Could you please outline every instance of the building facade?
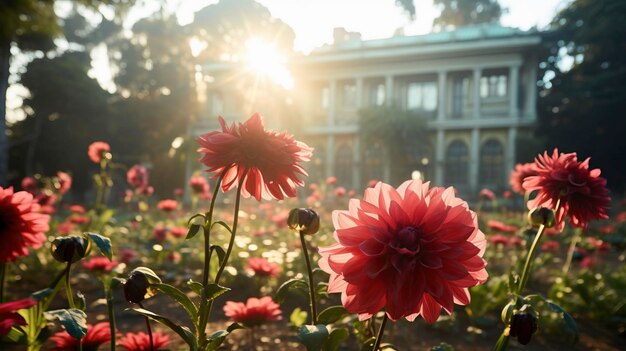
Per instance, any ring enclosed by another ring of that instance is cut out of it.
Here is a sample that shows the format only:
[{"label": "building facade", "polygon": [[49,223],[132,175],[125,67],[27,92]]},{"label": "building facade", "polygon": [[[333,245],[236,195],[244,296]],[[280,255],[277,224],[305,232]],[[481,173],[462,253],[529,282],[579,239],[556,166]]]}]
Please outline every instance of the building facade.
[{"label": "building facade", "polygon": [[[246,89],[252,84],[232,79],[241,68],[231,64],[207,64],[203,70],[211,79],[202,95],[206,100],[206,109],[196,131],[217,128],[216,117],[219,113],[229,120],[245,120],[254,111],[262,111],[270,128],[287,129],[315,148],[313,161],[305,165],[310,175],[308,181],[320,181],[330,176],[337,176],[338,184],[350,189],[361,189],[371,180],[382,180],[397,186],[399,181],[418,176],[440,186],[454,186],[463,195],[473,197],[484,187],[499,191],[507,187],[509,173],[515,165],[519,139],[531,135],[536,119],[537,75],[537,50],[541,41],[540,33],[497,26],[476,26],[418,36],[399,36],[386,39],[362,41],[359,34],[335,31],[335,42],[302,56],[291,58],[288,65],[295,82],[293,91],[271,92],[269,87],[258,89]],[[409,113],[426,128],[426,137],[399,138],[406,161],[400,166],[390,154],[389,141],[364,140],[359,120],[363,110],[388,106]]]},{"label": "building facade", "polygon": [[[539,33],[496,26],[478,26],[418,36],[406,36],[364,41],[354,38],[318,49],[294,62],[292,69],[302,98],[299,102],[303,112],[304,139],[316,149],[315,160],[309,170],[313,178],[336,176],[340,184],[350,188],[360,188],[370,180],[408,179],[417,176],[443,186],[454,186],[462,193],[472,195],[484,187],[499,191],[507,186],[509,173],[516,163],[516,145],[520,136],[529,135],[536,121],[537,65],[536,51],[541,41]],[[421,140],[408,140],[405,150],[409,154],[409,167],[393,165],[388,154],[388,144],[362,141],[359,131],[359,110],[383,105],[392,106],[412,112],[427,125],[429,137]]]}]

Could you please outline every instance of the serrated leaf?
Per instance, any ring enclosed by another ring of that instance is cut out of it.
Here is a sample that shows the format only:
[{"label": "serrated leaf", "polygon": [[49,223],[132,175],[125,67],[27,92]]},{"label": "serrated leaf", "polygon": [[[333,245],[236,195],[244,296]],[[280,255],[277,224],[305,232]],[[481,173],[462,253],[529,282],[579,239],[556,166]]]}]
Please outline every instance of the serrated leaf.
[{"label": "serrated leaf", "polygon": [[317,318],[317,322],[321,324],[329,324],[334,323],[349,313],[341,306],[332,306],[327,308],[319,313]]},{"label": "serrated leaf", "polygon": [[201,283],[194,281],[190,279],[187,283],[188,286],[192,291],[201,296],[202,294],[203,287]]},{"label": "serrated leaf", "polygon": [[192,302],[190,298],[186,296],[183,292],[171,285],[167,284],[159,283],[161,284],[154,284],[151,286],[157,289],[169,296],[180,304],[185,310],[195,325],[197,319],[198,309],[196,305]]},{"label": "serrated leaf", "polygon": [[321,351],[325,343],[329,336],[326,326],[322,324],[314,325],[304,325],[299,328],[298,339],[307,349],[307,351]]},{"label": "serrated leaf", "polygon": [[290,290],[297,289],[302,289],[306,292],[308,292],[308,287],[307,283],[303,280],[294,278],[287,281],[282,284],[277,290],[274,297],[274,301],[278,303],[282,303]]},{"label": "serrated leaf", "polygon": [[99,234],[88,232],[86,233],[85,233],[88,237],[99,249],[109,260],[112,260],[112,244],[110,239]]},{"label": "serrated leaf", "polygon": [[342,343],[349,338],[349,331],[344,328],[333,329],[324,345],[324,351],[334,351],[338,350]]},{"label": "serrated leaf", "polygon": [[211,301],[231,290],[230,288],[224,287],[217,284],[212,283],[207,285],[206,292],[206,300]]},{"label": "serrated leaf", "polygon": [[139,308],[134,308],[130,310],[132,310],[153,320],[169,328],[180,336],[189,346],[191,351],[196,351],[198,348],[195,336],[187,327],[180,326],[174,322],[162,316],[147,310]]},{"label": "serrated leaf", "polygon": [[86,335],[87,331],[86,315],[84,311],[77,309],[74,308],[70,309],[66,309],[56,310],[45,312],[48,315],[59,320],[69,335],[77,339],[81,339]]},{"label": "serrated leaf", "polygon": [[290,321],[294,326],[299,327],[305,324],[307,320],[308,314],[306,311],[303,311],[299,308],[295,308],[292,312],[290,316]]}]

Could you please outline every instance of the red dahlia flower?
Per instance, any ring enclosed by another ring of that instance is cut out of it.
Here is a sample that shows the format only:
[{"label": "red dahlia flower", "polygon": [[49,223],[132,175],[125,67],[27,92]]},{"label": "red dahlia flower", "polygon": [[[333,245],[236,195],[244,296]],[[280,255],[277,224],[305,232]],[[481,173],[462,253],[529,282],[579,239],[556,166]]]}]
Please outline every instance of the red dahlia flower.
[{"label": "red dahlia flower", "polygon": [[57,177],[59,184],[58,192],[62,195],[68,192],[71,188],[72,182],[72,178],[69,174],[65,172],[61,171],[57,172]]},{"label": "red dahlia flower", "polygon": [[210,190],[210,187],[208,182],[205,177],[204,177],[200,175],[196,175],[191,177],[189,181],[189,185],[192,190],[194,194],[199,195],[208,194]]},{"label": "red dahlia flower", "polygon": [[556,205],[560,200],[560,205],[556,214],[557,228],[562,229],[564,222],[565,216],[569,215],[571,226],[587,228],[589,221],[608,218],[607,212],[611,200],[606,185],[606,179],[600,177],[600,169],[589,170],[589,157],[582,162],[578,161],[576,153],[560,154],[556,148],[551,156],[546,152],[535,159],[535,167],[536,175],[525,178],[523,186],[527,191],[538,191],[537,196],[528,202],[528,208],[545,207],[555,209]]},{"label": "red dahlia flower", "polygon": [[[140,331],[139,333],[128,333],[119,340],[118,345],[129,351],[151,351],[150,340],[149,335]],[[168,335],[156,332],[152,334],[153,340],[154,350],[159,350],[164,348],[170,344],[170,339]]]},{"label": "red dahlia flower", "polygon": [[497,220],[488,220],[487,225],[489,229],[496,232],[509,233],[516,233],[519,229],[519,228],[513,225],[509,225]]},{"label": "red dahlia flower", "polygon": [[0,245],[0,262],[14,262],[18,256],[24,256],[28,255],[28,246],[36,249],[42,246],[46,239],[45,234],[49,229],[49,224],[50,216],[39,213],[41,206],[37,203],[32,194],[25,191],[14,193],[12,187],[4,189],[0,186],[0,238],[2,238],[2,245]]},{"label": "red dahlia flower", "polygon": [[109,144],[105,142],[98,141],[91,144],[90,145],[88,149],[88,155],[91,161],[95,163],[100,163],[102,159],[103,155],[110,152],[110,146]]},{"label": "red dahlia flower", "polygon": [[259,299],[257,298],[249,298],[246,303],[240,302],[227,301],[223,309],[225,313],[225,315],[235,322],[240,323],[248,327],[259,325],[269,321],[281,320],[281,313],[280,306],[273,301],[271,297],[267,296]]},{"label": "red dahlia flower", "polygon": [[178,206],[178,202],[175,200],[169,199],[165,199],[167,200],[162,200],[158,202],[157,207],[161,210],[166,212],[170,212],[175,210]]},{"label": "red dahlia flower", "polygon": [[312,149],[285,132],[279,134],[273,131],[265,131],[263,120],[259,113],[255,113],[250,119],[243,123],[236,125],[227,126],[225,121],[220,115],[219,120],[223,131],[212,131],[199,137],[197,141],[200,145],[199,152],[203,153],[201,161],[216,178],[223,173],[222,190],[226,191],[237,186],[244,176],[241,192],[244,197],[254,196],[259,202],[261,198],[268,199],[282,199],[296,196],[296,186],[304,186],[304,181],[298,178],[298,174],[306,176],[306,171],[300,166],[299,161],[309,161],[312,155]]},{"label": "red dahlia flower", "polygon": [[360,321],[369,318],[383,308],[390,319],[395,321],[404,317],[411,322],[420,315],[429,323],[434,323],[440,314],[442,307],[448,314],[452,313],[454,303],[464,305],[470,302],[468,288],[485,282],[488,276],[485,269],[486,263],[482,258],[486,245],[485,235],[479,230],[475,213],[469,209],[467,203],[455,196],[453,188],[429,187],[429,183],[424,184],[419,180],[411,180],[404,183],[397,189],[380,182],[373,188],[366,189],[362,200],[350,199],[348,211],[333,211],[334,234],[338,244],[320,248],[320,267],[331,275],[328,289],[329,293],[341,293],[343,306],[351,313],[358,313]]},{"label": "red dahlia flower", "polygon": [[492,190],[485,188],[483,188],[479,193],[479,197],[482,199],[489,200],[487,201],[492,201],[496,199],[496,195],[495,194]]},{"label": "red dahlia flower", "polygon": [[276,277],[280,274],[281,270],[280,266],[274,263],[269,262],[267,259],[259,257],[252,257],[247,260],[247,265],[250,270],[254,272],[254,274],[258,276],[269,277]]},{"label": "red dahlia flower", "polygon": [[114,268],[120,263],[115,260],[111,261],[107,257],[97,256],[99,257],[94,257],[84,262],[82,262],[81,266],[86,269],[93,271],[110,271]]},{"label": "red dahlia flower", "polygon": [[21,315],[16,312],[21,309],[25,309],[33,306],[37,304],[37,301],[31,298],[26,298],[24,299],[18,300],[1,304],[0,305],[0,337],[6,335],[11,329],[14,324],[23,325],[27,325],[27,323]]},{"label": "red dahlia flower", "polygon": [[526,163],[524,164],[517,164],[513,170],[510,175],[509,182],[513,191],[520,194],[524,195],[525,191],[523,184],[525,178],[529,176],[536,175],[534,167],[536,166],[532,163]]},{"label": "red dahlia flower", "polygon": [[148,171],[143,165],[136,164],[130,168],[127,172],[127,181],[132,187],[137,188],[143,188],[148,186]]},{"label": "red dahlia flower", "polygon": [[[82,351],[94,351],[98,350],[99,346],[108,342],[110,342],[111,338],[110,327],[108,322],[102,322],[95,325],[87,324],[88,330],[86,334],[82,339]],[[56,344],[52,349],[52,351],[75,351],[79,350],[78,344],[78,340],[71,336],[64,330],[53,335],[50,340]]]}]

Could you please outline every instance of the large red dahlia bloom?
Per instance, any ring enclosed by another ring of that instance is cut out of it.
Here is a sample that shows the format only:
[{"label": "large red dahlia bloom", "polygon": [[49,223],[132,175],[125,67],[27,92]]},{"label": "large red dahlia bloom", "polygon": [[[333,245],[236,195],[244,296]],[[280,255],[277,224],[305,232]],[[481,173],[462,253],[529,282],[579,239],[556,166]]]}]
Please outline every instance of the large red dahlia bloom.
[{"label": "large red dahlia bloom", "polygon": [[226,316],[230,318],[232,321],[240,323],[248,327],[259,325],[269,321],[273,321],[280,320],[282,311],[280,310],[280,306],[273,301],[271,297],[268,296],[260,298],[248,298],[247,303],[239,302],[227,301],[223,309]]},{"label": "large red dahlia bloom", "polygon": [[351,199],[348,211],[333,211],[336,245],[320,248],[320,267],[331,275],[328,289],[329,293],[341,293],[343,306],[351,313],[358,313],[361,320],[367,319],[383,308],[391,320],[398,320],[404,317],[411,322],[420,315],[429,323],[435,323],[443,308],[450,315],[454,304],[467,305],[471,301],[468,288],[485,282],[488,276],[485,269],[486,263],[482,258],[486,245],[485,235],[478,229],[476,214],[469,209],[466,202],[455,196],[454,189],[437,187],[429,189],[429,183],[424,184],[419,180],[412,180],[404,183],[397,189],[380,182],[373,188],[366,189],[362,200]]},{"label": "large red dahlia bloom", "polygon": [[566,216],[569,215],[571,226],[586,228],[590,220],[608,219],[607,211],[611,201],[606,184],[606,179],[600,177],[601,169],[589,170],[589,158],[581,162],[578,161],[576,153],[559,153],[556,148],[550,156],[547,151],[537,156],[535,160],[535,167],[536,175],[524,178],[523,187],[528,191],[538,191],[536,197],[528,202],[528,209],[540,207],[555,208],[558,201],[561,201],[556,215],[557,227],[562,228]]},{"label": "large red dahlia bloom", "polygon": [[306,171],[300,166],[299,161],[309,161],[312,155],[312,149],[285,132],[279,134],[273,131],[265,131],[262,116],[256,112],[250,119],[243,123],[236,125],[227,126],[225,121],[220,115],[219,120],[223,131],[212,131],[201,136],[197,140],[201,147],[197,150],[204,154],[200,161],[208,168],[208,172],[215,173],[214,177],[218,177],[223,172],[222,190],[227,191],[237,185],[245,175],[242,191],[244,197],[254,196],[259,202],[261,198],[268,199],[282,199],[296,196],[296,186],[304,186],[304,181],[298,178],[298,174],[306,176]]},{"label": "large red dahlia bloom", "polygon": [[[118,345],[129,351],[151,351],[150,339],[149,335],[140,331],[139,333],[128,333],[119,340]],[[154,350],[159,350],[164,348],[169,345],[171,341],[168,335],[156,332],[152,334],[153,338],[153,342]]]},{"label": "large red dahlia bloom", "polygon": [[523,183],[526,177],[536,175],[535,167],[533,163],[526,163],[524,164],[517,164],[513,170],[510,175],[509,182],[513,191],[522,195],[525,193],[525,189],[523,187]]},{"label": "large red dahlia bloom", "polygon": [[[110,342],[111,338],[110,326],[108,322],[102,322],[95,325],[87,324],[88,330],[85,336],[81,339],[82,343],[82,351],[97,351],[100,345]],[[56,345],[50,350],[55,351],[75,351],[79,350],[78,344],[78,340],[73,337],[64,330],[53,335],[50,339]]]},{"label": "large red dahlia bloom", "polygon": [[28,325],[26,321],[21,315],[17,313],[18,310],[23,309],[29,308],[37,304],[37,301],[31,298],[26,298],[24,299],[18,300],[1,304],[0,305],[0,337],[8,334],[14,324],[23,325],[21,326]]},{"label": "large red dahlia bloom", "polygon": [[3,243],[0,247],[0,262],[10,262],[15,261],[18,256],[23,256],[28,255],[28,247],[37,248],[41,247],[46,238],[44,234],[49,230],[49,224],[50,216],[39,213],[40,206],[30,193],[23,191],[14,193],[13,188],[4,189],[0,186],[0,237]]}]

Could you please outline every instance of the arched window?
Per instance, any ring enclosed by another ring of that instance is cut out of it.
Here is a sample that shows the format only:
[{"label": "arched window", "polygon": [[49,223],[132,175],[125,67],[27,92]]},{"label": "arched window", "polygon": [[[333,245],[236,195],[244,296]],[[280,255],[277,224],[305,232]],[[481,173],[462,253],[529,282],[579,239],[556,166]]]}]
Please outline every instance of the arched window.
[{"label": "arched window", "polygon": [[335,155],[335,172],[334,176],[337,177],[339,184],[350,186],[352,183],[353,161],[353,151],[351,146],[346,144],[341,144],[337,149]]},{"label": "arched window", "polygon": [[460,185],[467,184],[468,180],[468,147],[463,141],[457,140],[451,143],[448,147],[446,153],[445,181],[446,185]]},{"label": "arched window", "polygon": [[375,142],[368,145],[365,151],[364,159],[363,166],[364,164],[363,175],[363,181],[368,182],[371,180],[383,180],[384,174],[384,155],[385,151],[381,143]]},{"label": "arched window", "polygon": [[499,141],[494,139],[489,139],[482,145],[480,153],[480,160],[479,181],[481,184],[498,185],[502,184],[504,176],[503,147]]}]

